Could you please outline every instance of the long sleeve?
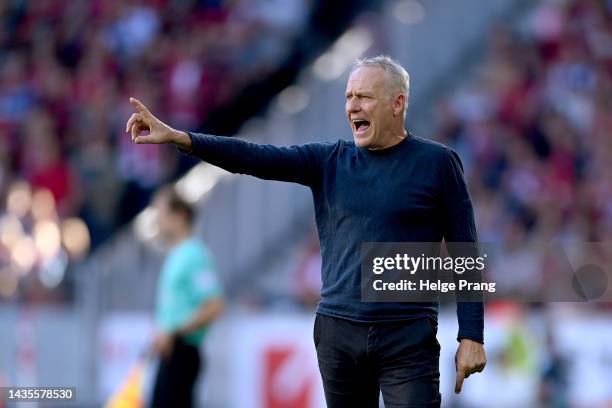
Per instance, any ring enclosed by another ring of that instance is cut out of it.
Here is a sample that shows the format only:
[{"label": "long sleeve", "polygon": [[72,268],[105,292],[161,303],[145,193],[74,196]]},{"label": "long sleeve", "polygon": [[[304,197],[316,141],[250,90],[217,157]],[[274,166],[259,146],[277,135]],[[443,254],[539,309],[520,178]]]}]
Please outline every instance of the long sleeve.
[{"label": "long sleeve", "polygon": [[[478,256],[477,234],[475,225],[473,208],[471,200],[463,173],[463,168],[459,156],[452,149],[446,149],[438,168],[438,175],[441,186],[444,218],[443,222],[444,228],[443,233],[451,256]],[[459,329],[458,340],[465,337],[482,343],[484,339],[483,333],[484,329],[484,301],[466,302],[457,301],[457,313]],[[471,281],[483,279],[481,273],[474,271],[479,276],[473,276]],[[456,246],[461,254],[452,252],[453,243],[460,243]]]},{"label": "long sleeve", "polygon": [[312,186],[320,180],[323,172],[323,166],[328,155],[333,148],[334,143],[315,143],[285,147],[252,143],[236,138],[209,135],[194,133],[189,133],[192,141],[192,148],[189,154],[202,160],[231,172],[249,175],[264,179],[299,183],[308,186]]}]

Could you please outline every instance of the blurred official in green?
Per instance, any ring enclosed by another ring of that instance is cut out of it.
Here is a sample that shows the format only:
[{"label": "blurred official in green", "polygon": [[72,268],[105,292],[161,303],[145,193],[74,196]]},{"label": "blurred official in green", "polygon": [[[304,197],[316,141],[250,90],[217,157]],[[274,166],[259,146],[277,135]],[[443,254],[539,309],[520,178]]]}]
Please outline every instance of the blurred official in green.
[{"label": "blurred official in green", "polygon": [[159,232],[162,238],[171,248],[163,264],[158,285],[156,304],[156,322],[158,333],[153,342],[153,350],[159,357],[159,366],[155,382],[152,399],[152,407],[158,408],[169,407],[193,407],[193,390],[199,371],[205,365],[198,348],[205,337],[208,325],[220,314],[223,306],[222,290],[213,267],[212,257],[206,246],[198,239],[191,234],[194,217],[194,209],[170,186],[162,189],[155,195],[154,206],[158,215]]}]

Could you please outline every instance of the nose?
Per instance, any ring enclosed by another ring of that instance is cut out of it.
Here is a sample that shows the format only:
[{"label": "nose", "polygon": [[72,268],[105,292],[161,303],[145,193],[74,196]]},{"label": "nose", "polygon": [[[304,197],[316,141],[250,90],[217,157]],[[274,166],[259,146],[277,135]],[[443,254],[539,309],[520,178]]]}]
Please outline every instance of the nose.
[{"label": "nose", "polygon": [[352,97],[347,99],[346,105],[346,109],[348,114],[359,112],[361,109],[360,105],[357,99],[357,98]]}]

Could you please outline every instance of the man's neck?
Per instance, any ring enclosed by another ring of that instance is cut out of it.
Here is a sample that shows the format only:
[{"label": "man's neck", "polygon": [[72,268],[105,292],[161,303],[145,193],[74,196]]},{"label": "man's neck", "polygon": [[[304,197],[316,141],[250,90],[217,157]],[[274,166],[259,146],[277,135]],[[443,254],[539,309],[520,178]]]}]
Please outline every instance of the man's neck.
[{"label": "man's neck", "polygon": [[393,133],[392,135],[384,145],[385,146],[375,147],[368,147],[368,149],[373,151],[378,150],[382,150],[390,148],[402,142],[407,136],[407,132],[404,128],[400,128],[402,129],[398,131]]},{"label": "man's neck", "polygon": [[173,248],[177,246],[183,242],[191,237],[192,233],[193,232],[189,229],[178,232],[175,236],[174,236],[170,243],[170,247]]}]

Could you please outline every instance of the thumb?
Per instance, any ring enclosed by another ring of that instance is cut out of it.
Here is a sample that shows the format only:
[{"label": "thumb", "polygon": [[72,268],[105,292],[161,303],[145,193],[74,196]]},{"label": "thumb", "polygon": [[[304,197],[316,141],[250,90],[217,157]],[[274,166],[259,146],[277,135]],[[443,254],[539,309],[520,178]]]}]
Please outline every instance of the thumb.
[{"label": "thumb", "polygon": [[143,117],[151,117],[153,116],[143,103],[141,102],[137,99],[132,97],[129,98],[130,102]]},{"label": "thumb", "polygon": [[463,383],[465,378],[465,374],[464,370],[460,369],[458,369],[456,375],[455,393],[458,394],[461,392]]},{"label": "thumb", "polygon": [[134,142],[137,144],[157,144],[159,143],[153,136],[149,134],[150,135],[144,135],[138,136],[134,138]]}]

